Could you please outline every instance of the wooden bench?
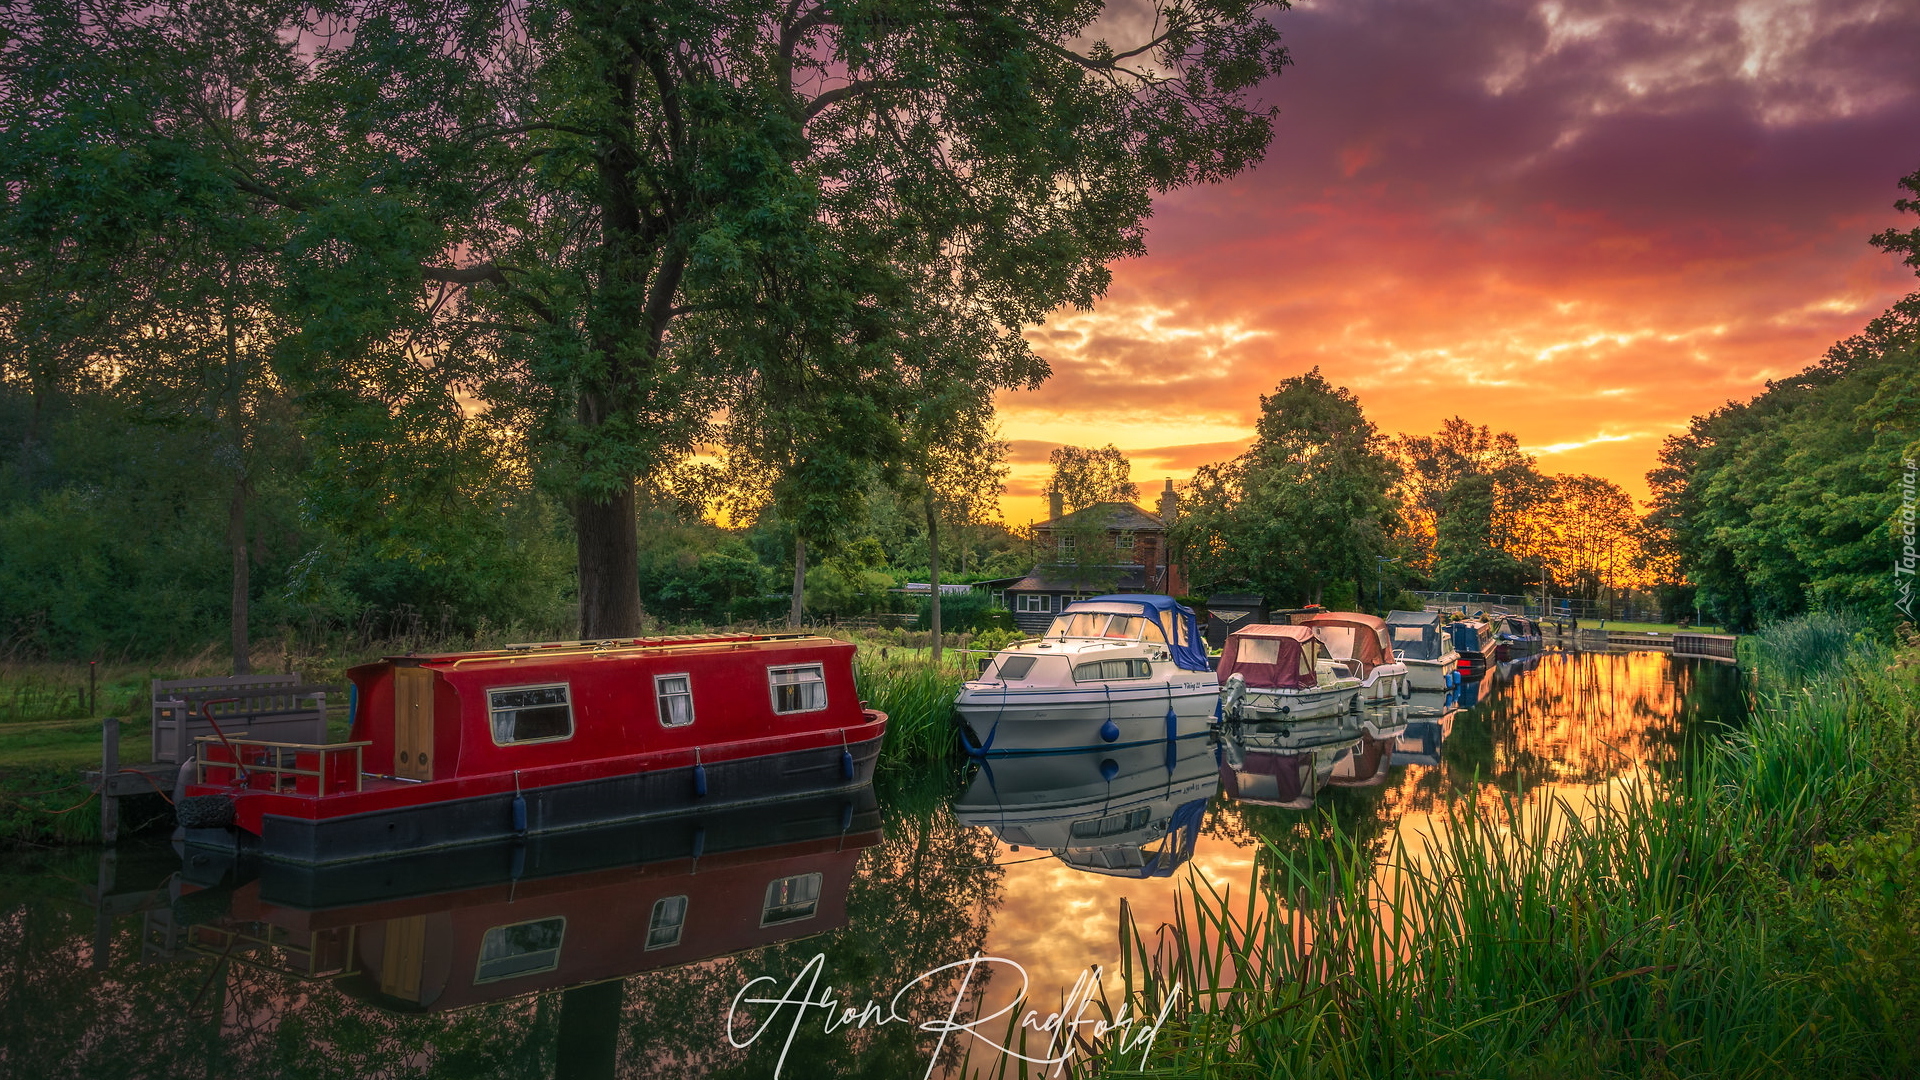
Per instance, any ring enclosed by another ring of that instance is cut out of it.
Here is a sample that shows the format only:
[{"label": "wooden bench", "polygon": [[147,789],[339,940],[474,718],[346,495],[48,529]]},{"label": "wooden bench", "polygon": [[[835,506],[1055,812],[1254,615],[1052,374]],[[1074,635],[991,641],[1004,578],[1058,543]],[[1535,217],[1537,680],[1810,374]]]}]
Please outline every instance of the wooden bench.
[{"label": "wooden bench", "polygon": [[296,674],[218,677],[152,681],[152,760],[182,765],[193,760],[196,738],[215,735],[215,725],[205,718],[208,711],[224,735],[287,743],[324,743],[326,739],[326,694],[339,692],[339,687],[301,684]]}]

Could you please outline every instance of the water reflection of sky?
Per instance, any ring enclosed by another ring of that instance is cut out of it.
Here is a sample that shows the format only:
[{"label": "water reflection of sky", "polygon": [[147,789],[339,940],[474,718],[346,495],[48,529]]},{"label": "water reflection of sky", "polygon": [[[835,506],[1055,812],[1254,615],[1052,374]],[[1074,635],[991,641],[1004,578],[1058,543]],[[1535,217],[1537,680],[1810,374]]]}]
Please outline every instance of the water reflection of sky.
[{"label": "water reflection of sky", "polygon": [[[1518,786],[1589,800],[1648,770],[1683,767],[1685,745],[1714,720],[1737,724],[1744,712],[1737,671],[1712,661],[1674,661],[1662,655],[1550,655],[1495,668],[1467,687],[1471,707],[1425,697],[1373,722],[1395,740],[1397,762],[1378,786],[1324,786],[1308,810],[1235,802],[1220,793],[1219,768],[1229,756],[1206,737],[1106,759],[999,764],[991,785],[975,774],[947,804],[907,792],[853,808],[822,804],[817,815],[714,823],[694,859],[657,831],[625,838],[644,859],[583,847],[558,852],[551,876],[532,864],[521,881],[485,880],[411,899],[310,913],[274,901],[272,882],[195,895],[169,874],[171,853],[124,851],[108,889],[124,913],[99,923],[85,891],[98,886],[94,854],[61,855],[0,885],[0,1042],[16,1075],[198,1074],[232,1076],[771,1076],[779,1049],[770,1038],[744,1052],[726,1046],[725,1013],[730,998],[756,976],[785,982],[823,953],[826,983],[850,1005],[886,997],[917,974],[980,952],[1019,961],[1031,979],[1032,1006],[1047,1012],[1092,964],[1116,970],[1122,902],[1140,931],[1151,936],[1197,879],[1244,897],[1263,844],[1296,855],[1316,850],[1335,827],[1377,850],[1430,829],[1450,798],[1495,799]],[[823,1033],[815,1017],[795,1039],[783,1076],[916,1077],[926,1073],[930,1039],[907,1026]],[[330,925],[331,963],[357,956],[352,977],[316,978],[286,931]],[[1356,735],[1288,732],[1279,749],[1341,755],[1354,771]],[[943,1017],[957,984],[935,980],[909,995],[914,1019]],[[1153,844],[1153,827],[1180,817],[1180,807],[1205,808],[1192,843]],[[416,985],[379,975],[383,964],[405,965],[414,950],[441,997],[437,1008]],[[1107,874],[1073,868],[1050,851],[1059,845],[1096,849]],[[1017,989],[1010,970],[990,979],[981,1002],[996,1009]],[[108,955],[104,971],[90,964],[103,927]],[[644,945],[683,940],[683,960]],[[715,935],[700,928],[724,917],[740,928]],[[556,988],[639,970],[596,988]],[[767,909],[794,920],[788,930],[766,920]],[[511,975],[480,986],[476,972]],[[602,1057],[560,1050],[600,1046]],[[541,921],[566,912],[567,929]]]}]

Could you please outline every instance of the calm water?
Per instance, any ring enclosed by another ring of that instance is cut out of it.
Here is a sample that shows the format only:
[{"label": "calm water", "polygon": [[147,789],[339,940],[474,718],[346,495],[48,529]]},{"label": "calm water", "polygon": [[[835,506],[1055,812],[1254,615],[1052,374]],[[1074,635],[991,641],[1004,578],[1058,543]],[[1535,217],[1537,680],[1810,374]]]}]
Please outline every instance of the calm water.
[{"label": "calm water", "polygon": [[[348,875],[269,875],[237,886],[206,866],[185,870],[164,844],[12,860],[0,889],[0,1074],[22,1077],[823,1077],[915,1078],[993,1064],[991,1046],[925,1026],[996,1013],[1027,987],[1030,1006],[1057,1010],[1092,967],[1116,964],[1123,907],[1142,929],[1165,922],[1196,872],[1220,888],[1247,889],[1257,847],[1325,844],[1332,828],[1373,843],[1442,811],[1450,798],[1488,798],[1517,786],[1588,790],[1638,771],[1683,768],[1687,745],[1744,718],[1740,678],[1732,665],[1649,654],[1550,654],[1483,673],[1453,698],[1431,697],[1356,718],[1092,755],[1010,758],[861,799],[832,799],[434,861],[415,860]],[[803,997],[838,1010],[778,1004]]]}]

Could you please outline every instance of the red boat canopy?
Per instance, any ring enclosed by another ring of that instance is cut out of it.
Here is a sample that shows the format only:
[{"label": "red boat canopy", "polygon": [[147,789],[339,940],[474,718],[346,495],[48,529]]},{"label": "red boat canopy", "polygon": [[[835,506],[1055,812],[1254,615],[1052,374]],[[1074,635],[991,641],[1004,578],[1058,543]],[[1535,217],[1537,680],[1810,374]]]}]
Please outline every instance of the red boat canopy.
[{"label": "red boat canopy", "polygon": [[1394,663],[1394,655],[1389,641],[1386,623],[1380,618],[1362,613],[1348,612],[1329,612],[1306,619],[1303,625],[1318,631],[1329,655],[1337,659],[1358,659],[1363,665],[1362,677],[1380,664]]},{"label": "red boat canopy", "polygon": [[1254,624],[1237,628],[1226,641],[1218,670],[1218,679],[1223,684],[1235,673],[1241,674],[1247,686],[1260,689],[1303,689],[1316,687],[1315,661],[1319,646],[1312,629],[1306,626]]}]

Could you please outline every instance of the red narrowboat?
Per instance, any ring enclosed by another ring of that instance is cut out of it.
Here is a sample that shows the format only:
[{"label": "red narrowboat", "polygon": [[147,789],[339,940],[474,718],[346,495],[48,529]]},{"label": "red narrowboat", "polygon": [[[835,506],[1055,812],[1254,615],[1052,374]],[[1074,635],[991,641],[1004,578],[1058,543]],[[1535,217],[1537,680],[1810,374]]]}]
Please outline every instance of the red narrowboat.
[{"label": "red narrowboat", "polygon": [[188,842],[286,862],[320,864],[480,843],[654,817],[704,806],[738,805],[857,787],[871,780],[887,719],[857,699],[852,667],[854,645],[816,636],[738,634],[542,644],[478,652],[396,657],[352,669],[352,720],[348,741],[321,745],[277,743],[224,733],[199,739],[179,814]]}]

